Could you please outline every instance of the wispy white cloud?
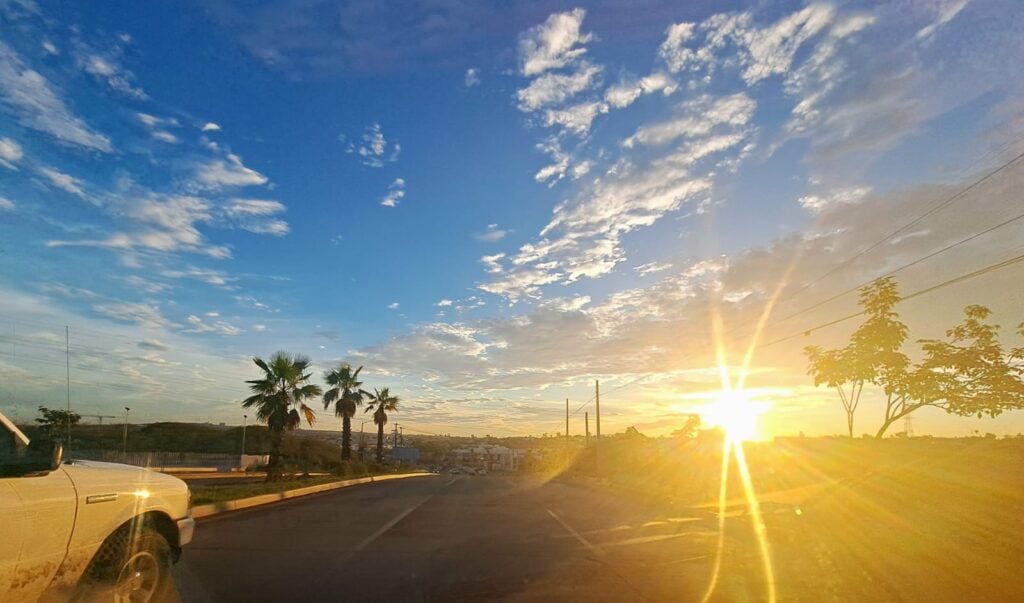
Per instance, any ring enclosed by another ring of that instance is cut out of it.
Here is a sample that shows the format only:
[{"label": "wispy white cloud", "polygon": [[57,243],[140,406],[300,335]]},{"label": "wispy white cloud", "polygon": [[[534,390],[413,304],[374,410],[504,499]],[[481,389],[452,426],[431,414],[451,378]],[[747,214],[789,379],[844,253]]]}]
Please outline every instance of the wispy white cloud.
[{"label": "wispy white cloud", "polygon": [[479,241],[486,242],[496,242],[502,240],[510,232],[507,230],[498,228],[498,224],[489,224],[483,232],[474,233],[474,238]]},{"label": "wispy white cloud", "polygon": [[103,248],[126,252],[141,249],[163,252],[186,251],[200,253],[216,258],[230,258],[230,250],[225,246],[210,245],[198,229],[198,224],[209,223],[215,218],[210,203],[200,198],[191,196],[164,196],[150,193],[122,207],[123,217],[133,222],[135,227],[131,232],[120,231],[103,239],[67,241],[50,241],[46,244],[51,247],[77,246]]},{"label": "wispy white cloud", "polygon": [[857,203],[871,193],[871,187],[846,187],[832,190],[826,193],[820,193],[805,195],[798,200],[801,206],[810,211],[816,213],[833,206],[837,204],[844,204]]},{"label": "wispy white cloud", "polygon": [[519,90],[517,94],[520,111],[534,111],[548,105],[561,103],[581,92],[591,89],[598,83],[598,78],[603,70],[600,66],[590,64],[584,61],[580,65],[578,69],[568,74],[552,73],[546,73],[533,79],[527,87]]},{"label": "wispy white cloud", "polygon": [[601,101],[591,101],[569,106],[562,109],[549,109],[544,112],[544,122],[547,127],[559,126],[570,132],[579,136],[586,135],[589,131],[594,120],[599,114],[607,113],[609,109],[608,104]]},{"label": "wispy white cloud", "polygon": [[438,307],[449,307],[453,305],[453,300],[449,299],[443,299],[438,301],[435,305]]},{"label": "wispy white cloud", "polygon": [[286,221],[272,217],[287,210],[281,202],[273,200],[245,199],[232,199],[224,211],[231,222],[241,229],[258,234],[268,234],[276,236],[284,236],[290,232],[290,226]]},{"label": "wispy white cloud", "polygon": [[201,128],[201,132],[214,132],[219,131],[222,129],[220,125],[216,123],[212,122],[206,122]]},{"label": "wispy white cloud", "polygon": [[179,138],[165,128],[176,127],[180,124],[176,118],[163,118],[140,112],[136,116],[141,123],[145,125],[154,139],[173,144],[180,142]]},{"label": "wispy white cloud", "polygon": [[342,143],[346,143],[346,153],[357,154],[364,165],[376,168],[381,168],[388,162],[397,161],[401,151],[401,145],[396,142],[389,142],[385,137],[381,125],[373,122],[366,130],[359,140],[350,140],[344,135],[339,135],[339,139]]},{"label": "wispy white cloud", "polygon": [[940,28],[951,21],[966,7],[970,0],[946,0],[937,3],[936,8],[937,13],[935,20],[919,30],[915,36],[916,39],[922,39],[929,38]]},{"label": "wispy white cloud", "polygon": [[666,262],[652,262],[639,265],[634,267],[633,270],[643,276],[665,271],[672,268],[673,264]]},{"label": "wispy white cloud", "polygon": [[268,178],[257,171],[245,166],[240,157],[229,152],[225,158],[207,160],[198,164],[195,170],[195,182],[202,189],[219,189],[235,187],[256,186],[264,185],[268,182]]},{"label": "wispy white cloud", "polygon": [[393,310],[399,308],[400,303],[396,302],[392,302],[387,305],[387,308]]},{"label": "wispy white cloud", "polygon": [[93,130],[81,119],[74,115],[62,99],[57,89],[42,75],[25,64],[21,57],[5,44],[0,41],[0,98],[5,106],[16,115],[23,126],[49,134],[63,143],[108,153],[114,150],[109,138]]},{"label": "wispy white cloud", "polygon": [[134,84],[135,77],[133,73],[120,65],[118,57],[112,54],[103,55],[96,53],[83,53],[78,58],[79,67],[98,80],[107,84],[112,90],[129,97],[142,100],[149,98],[144,90]]},{"label": "wispy white cloud", "polygon": [[223,271],[199,268],[193,266],[183,270],[165,270],[160,273],[163,277],[178,279],[187,278],[197,280],[215,286],[230,289],[233,282],[237,281],[237,278],[230,276]]},{"label": "wispy white cloud", "polygon": [[717,98],[706,96],[679,105],[676,115],[666,122],[640,128],[621,148],[628,150],[640,145],[661,147],[672,141],[682,141],[666,153],[641,161],[623,158],[609,171],[586,179],[575,196],[557,206],[549,223],[541,232],[539,240],[523,245],[503,266],[497,257],[483,260],[491,279],[479,285],[481,290],[514,300],[539,296],[541,287],[556,283],[571,283],[584,278],[598,278],[611,272],[626,257],[620,241],[627,232],[651,225],[688,202],[698,204],[707,200],[719,160],[724,161],[727,151],[732,162],[742,158],[751,146],[749,140],[755,130],[750,124],[756,104],[744,94]]},{"label": "wispy white cloud", "polygon": [[86,195],[82,187],[83,185],[82,181],[74,177],[49,167],[40,167],[39,172],[54,186],[64,191],[84,198]]},{"label": "wispy white cloud", "polygon": [[8,199],[4,197],[0,197],[0,211],[13,211],[16,207],[14,203]]},{"label": "wispy white cloud", "polygon": [[244,330],[236,326],[223,321],[206,322],[196,315],[192,314],[185,319],[188,326],[185,332],[198,333],[214,333],[226,336],[235,336],[244,333]]},{"label": "wispy white cloud", "polygon": [[20,161],[24,156],[23,151],[19,144],[11,138],[0,138],[0,165],[13,170],[17,169],[16,163]]},{"label": "wispy white cloud", "polygon": [[522,35],[519,44],[519,51],[522,76],[533,76],[549,70],[563,67],[583,55],[587,50],[579,46],[590,41],[592,36],[581,32],[581,25],[586,13],[583,9],[578,8],[568,12],[551,14],[543,24],[533,27]]},{"label": "wispy white cloud", "polygon": [[93,310],[102,315],[118,321],[134,323],[142,327],[167,327],[173,324],[163,316],[158,306],[152,303],[112,302],[94,304]]},{"label": "wispy white cloud", "polygon": [[130,287],[135,290],[150,294],[165,293],[171,289],[170,285],[158,282],[141,277],[137,275],[129,275],[121,279]]},{"label": "wispy white cloud", "polygon": [[470,88],[480,85],[480,79],[479,75],[480,71],[478,68],[470,68],[466,70],[464,78],[464,83],[465,87]]},{"label": "wispy white cloud", "polygon": [[405,181],[401,178],[397,178],[389,185],[387,194],[381,199],[380,204],[386,207],[397,207],[401,199],[403,199],[406,193],[405,188]]},{"label": "wispy white cloud", "polygon": [[622,143],[624,147],[631,148],[637,145],[662,146],[682,138],[691,138],[708,135],[714,128],[742,126],[750,122],[756,107],[755,101],[743,92],[720,98],[705,96],[684,103],[679,114],[669,120],[640,127],[633,135],[625,139]]}]

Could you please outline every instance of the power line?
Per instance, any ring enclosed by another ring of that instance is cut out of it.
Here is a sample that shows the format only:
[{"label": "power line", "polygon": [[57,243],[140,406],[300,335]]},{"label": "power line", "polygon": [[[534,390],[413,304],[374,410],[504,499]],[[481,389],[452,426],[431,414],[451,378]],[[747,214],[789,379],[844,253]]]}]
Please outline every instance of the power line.
[{"label": "power line", "polygon": [[[766,327],[774,326],[818,308],[844,296],[857,291],[875,281],[879,279],[891,276],[955,248],[1013,223],[1024,218],[1024,212],[991,227],[973,234],[944,247],[883,274],[856,285],[780,318],[774,320],[764,325]],[[745,337],[751,334],[749,332],[739,337]]]},{"label": "power line", "polygon": [[989,173],[942,201],[925,212],[864,249],[856,253],[839,264],[804,285],[784,299],[789,299],[824,279],[908,229],[919,223],[929,216],[939,211],[960,199],[969,192],[976,188],[1024,157],[1024,152],[1022,152]]},{"label": "power line", "polygon": [[[969,192],[975,189],[1023,158],[1023,151],[980,178],[934,205],[926,211],[870,245],[842,261],[835,266],[778,300],[778,304],[792,299],[808,289],[815,284],[834,274],[883,244],[932,215],[962,198]],[[730,334],[741,328],[750,324],[754,320],[748,320],[729,330],[726,335]]]},{"label": "power line", "polygon": [[[1024,261],[1024,253],[1000,262],[986,266],[980,269],[967,273],[900,297],[899,302],[906,301],[979,276],[1019,263]],[[757,346],[758,350],[804,335],[808,335],[815,331],[864,315],[867,311],[863,310],[815,326]]]}]

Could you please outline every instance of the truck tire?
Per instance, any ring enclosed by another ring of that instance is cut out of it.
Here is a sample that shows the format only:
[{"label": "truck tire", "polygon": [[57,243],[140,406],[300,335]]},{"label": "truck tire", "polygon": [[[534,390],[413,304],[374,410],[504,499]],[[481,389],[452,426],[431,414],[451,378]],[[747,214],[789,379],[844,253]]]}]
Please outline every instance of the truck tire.
[{"label": "truck tire", "polygon": [[151,525],[130,523],[122,526],[106,540],[94,558],[82,579],[81,600],[88,601],[145,602],[162,600],[170,582],[171,548],[166,539]]}]

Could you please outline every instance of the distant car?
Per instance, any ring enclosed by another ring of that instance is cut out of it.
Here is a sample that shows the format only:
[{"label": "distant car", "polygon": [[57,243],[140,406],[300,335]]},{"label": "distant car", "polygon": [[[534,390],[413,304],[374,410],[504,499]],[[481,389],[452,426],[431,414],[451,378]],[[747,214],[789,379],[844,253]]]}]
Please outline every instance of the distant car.
[{"label": "distant car", "polygon": [[449,470],[449,472],[450,474],[455,475],[460,473],[459,469],[454,467]]},{"label": "distant car", "polygon": [[62,446],[37,438],[30,441],[13,423],[0,413],[0,577],[0,601],[68,600],[74,598],[89,600],[147,601],[167,596],[170,585],[170,566],[192,538],[195,524],[189,511],[191,495],[186,483],[174,477],[134,466],[90,461],[62,462]]},{"label": "distant car", "polygon": [[487,470],[483,468],[479,468],[476,472],[476,474],[482,476],[486,476],[488,472],[487,471]]}]

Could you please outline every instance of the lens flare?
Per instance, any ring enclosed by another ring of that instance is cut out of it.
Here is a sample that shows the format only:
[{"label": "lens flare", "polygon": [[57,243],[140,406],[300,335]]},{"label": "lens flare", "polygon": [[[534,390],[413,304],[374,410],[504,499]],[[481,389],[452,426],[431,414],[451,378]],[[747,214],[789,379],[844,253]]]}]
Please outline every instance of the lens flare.
[{"label": "lens flare", "polygon": [[704,420],[711,425],[721,427],[726,435],[727,439],[733,442],[758,439],[759,435],[758,424],[758,418],[766,408],[766,404],[753,401],[744,390],[727,390],[718,393],[716,400],[706,407],[701,413]]}]

